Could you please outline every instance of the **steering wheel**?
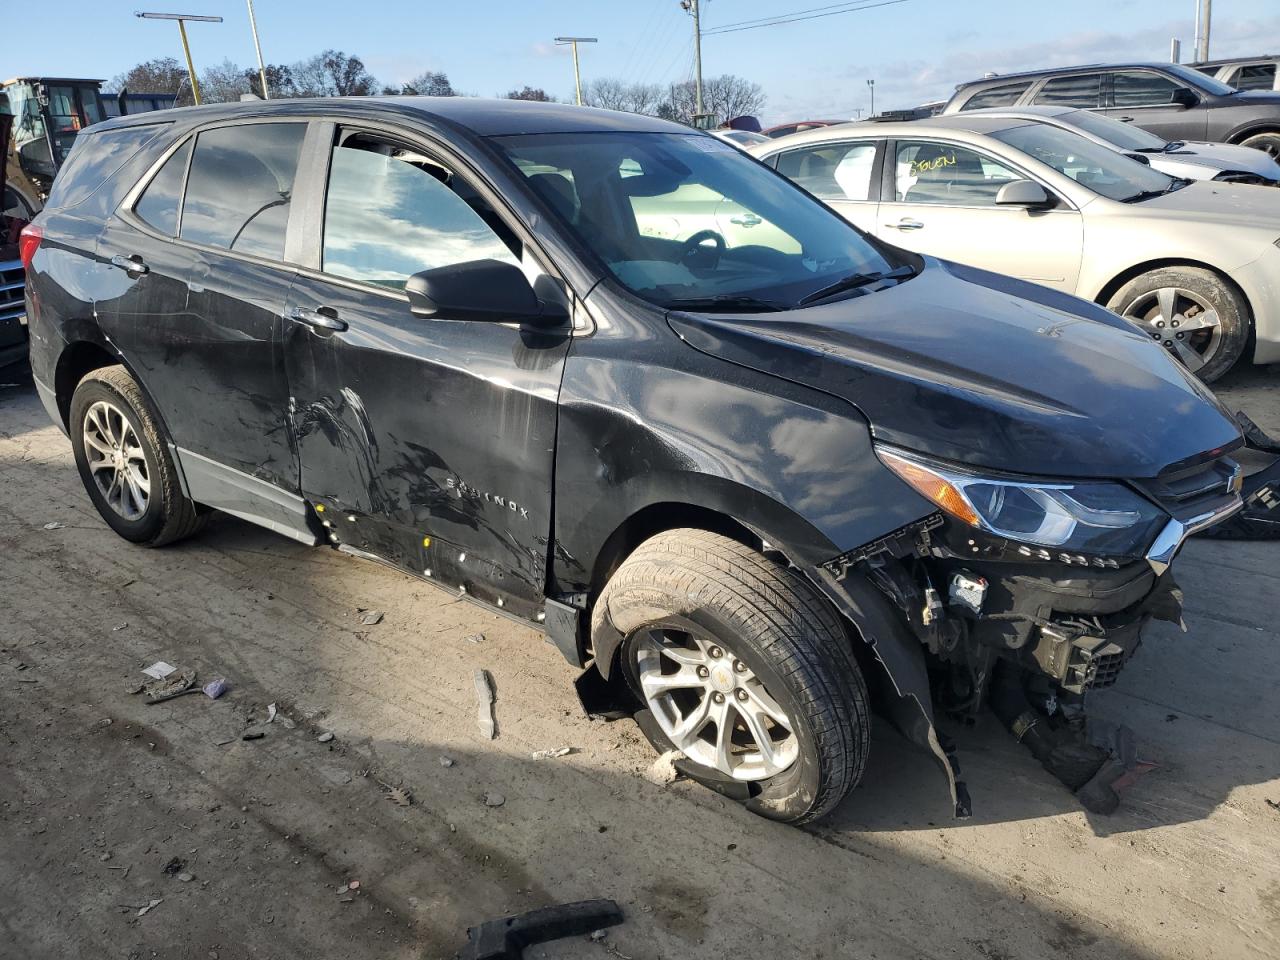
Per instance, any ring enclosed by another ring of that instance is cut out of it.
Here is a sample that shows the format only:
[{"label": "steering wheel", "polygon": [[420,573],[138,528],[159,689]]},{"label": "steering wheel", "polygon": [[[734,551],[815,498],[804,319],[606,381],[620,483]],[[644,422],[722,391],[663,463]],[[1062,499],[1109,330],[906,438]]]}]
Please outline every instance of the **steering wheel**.
[{"label": "steering wheel", "polygon": [[[707,229],[696,232],[684,242],[679,253],[679,262],[691,266],[695,265],[713,267],[717,265],[726,248],[726,242],[721,234],[713,230]],[[708,240],[712,241],[711,245],[705,245]]]}]

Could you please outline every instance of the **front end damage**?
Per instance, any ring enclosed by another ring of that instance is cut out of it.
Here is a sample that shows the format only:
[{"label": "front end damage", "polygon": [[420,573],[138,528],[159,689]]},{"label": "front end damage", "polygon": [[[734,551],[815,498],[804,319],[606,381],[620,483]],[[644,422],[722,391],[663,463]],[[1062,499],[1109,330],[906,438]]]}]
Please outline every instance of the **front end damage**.
[{"label": "front end damage", "polygon": [[969,815],[970,805],[952,747],[937,730],[935,710],[963,722],[972,722],[981,708],[989,704],[1003,725],[1092,812],[1111,812],[1118,803],[1117,790],[1140,771],[1130,731],[1086,716],[1088,692],[1112,685],[1140,645],[1145,626],[1154,618],[1182,625],[1182,597],[1169,566],[1185,538],[1234,515],[1241,507],[1239,469],[1225,456],[1134,488],[1166,513],[1146,548],[1132,556],[1100,555],[1041,547],[988,533],[941,510],[874,542],[831,559],[820,571],[826,589],[873,648],[899,694],[891,716],[905,735],[937,756],[949,780],[957,818]]}]

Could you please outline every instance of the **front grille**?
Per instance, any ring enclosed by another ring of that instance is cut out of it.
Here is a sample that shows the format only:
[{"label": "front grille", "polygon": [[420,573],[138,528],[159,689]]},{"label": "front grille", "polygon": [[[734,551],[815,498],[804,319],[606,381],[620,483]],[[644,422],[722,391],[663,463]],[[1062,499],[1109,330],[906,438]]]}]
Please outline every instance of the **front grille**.
[{"label": "front grille", "polygon": [[1237,463],[1229,457],[1223,457],[1209,463],[1199,465],[1143,482],[1147,492],[1173,511],[1199,500],[1218,497],[1239,491],[1240,468]]},{"label": "front grille", "polygon": [[25,311],[24,297],[25,277],[20,259],[10,261],[0,261],[0,322],[14,319],[23,315]]}]

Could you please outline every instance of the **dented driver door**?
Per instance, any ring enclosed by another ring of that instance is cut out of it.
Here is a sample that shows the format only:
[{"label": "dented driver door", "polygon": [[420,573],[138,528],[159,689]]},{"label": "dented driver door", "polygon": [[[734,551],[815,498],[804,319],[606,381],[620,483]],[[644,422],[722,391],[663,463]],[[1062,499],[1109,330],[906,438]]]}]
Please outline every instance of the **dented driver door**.
[{"label": "dented driver door", "polygon": [[376,557],[532,620],[542,608],[551,517],[556,407],[569,331],[535,331],[513,324],[412,316],[402,287],[412,272],[486,257],[521,263],[515,236],[500,237],[481,199],[441,167],[355,131],[339,131],[332,141],[322,233],[321,270],[299,273],[286,310],[285,351],[303,494],[317,512],[332,543]]}]

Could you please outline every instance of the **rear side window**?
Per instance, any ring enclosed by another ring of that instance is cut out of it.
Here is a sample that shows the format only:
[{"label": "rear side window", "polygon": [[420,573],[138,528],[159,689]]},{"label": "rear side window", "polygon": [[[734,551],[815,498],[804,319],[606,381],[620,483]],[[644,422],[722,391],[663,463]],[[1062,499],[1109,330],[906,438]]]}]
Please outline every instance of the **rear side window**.
[{"label": "rear side window", "polygon": [[1162,75],[1147,71],[1126,71],[1113,74],[1113,101],[1115,107],[1130,107],[1167,105],[1173,103],[1173,94],[1181,85]]},{"label": "rear side window", "polygon": [[92,133],[79,134],[66,162],[56,177],[46,206],[56,209],[67,208],[80,203],[114,174],[145,145],[168,125],[162,124],[150,124],[138,126],[129,126]]},{"label": "rear side window", "polygon": [[1034,103],[1073,107],[1084,109],[1095,109],[1102,105],[1100,99],[1102,74],[1088,74],[1049,79],[1034,98]]},{"label": "rear side window", "polygon": [[871,176],[875,154],[875,144],[863,143],[825,144],[787,152],[779,157],[776,170],[820,199],[864,201],[868,199]]},{"label": "rear side window", "polygon": [[1276,70],[1276,64],[1255,64],[1241,67],[1228,82],[1239,90],[1272,90],[1275,84]]},{"label": "rear side window", "polygon": [[1014,105],[1030,86],[1030,82],[1022,82],[995,86],[979,92],[969,99],[960,109],[964,111]]},{"label": "rear side window", "polygon": [[265,123],[236,125],[204,131],[196,139],[182,210],[179,236],[184,240],[273,259],[283,257],[287,222],[298,158],[306,127],[306,123]]},{"label": "rear side window", "polygon": [[177,235],[182,186],[186,174],[191,148],[191,140],[187,140],[165,163],[144,191],[134,209],[136,215],[163,234],[172,237]]}]

